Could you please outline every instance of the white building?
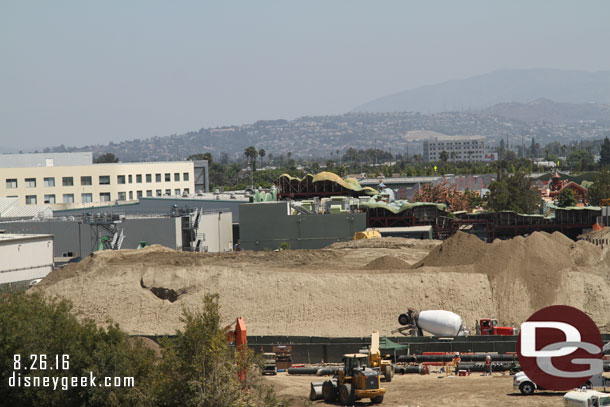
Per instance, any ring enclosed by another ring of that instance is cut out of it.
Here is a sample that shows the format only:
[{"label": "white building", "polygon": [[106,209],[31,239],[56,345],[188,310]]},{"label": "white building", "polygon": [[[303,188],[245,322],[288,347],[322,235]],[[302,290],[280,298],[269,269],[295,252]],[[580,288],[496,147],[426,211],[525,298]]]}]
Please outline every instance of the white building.
[{"label": "white building", "polygon": [[26,286],[30,281],[44,277],[52,270],[53,264],[54,239],[52,235],[10,234],[0,234],[0,286],[6,286],[10,283],[13,287],[18,286]]},{"label": "white building", "polygon": [[479,136],[440,136],[433,139],[424,141],[423,146],[423,155],[424,161],[432,162],[441,160],[440,156],[443,151],[447,152],[448,161],[483,161],[485,153],[485,137]]},{"label": "white building", "polygon": [[48,205],[55,210],[96,206],[116,202],[133,201],[143,197],[176,196],[188,195],[200,190],[208,191],[207,161],[150,162],[93,164],[91,153],[73,153],[51,154],[40,154],[8,154],[0,155],[0,198],[17,198],[20,205]]}]

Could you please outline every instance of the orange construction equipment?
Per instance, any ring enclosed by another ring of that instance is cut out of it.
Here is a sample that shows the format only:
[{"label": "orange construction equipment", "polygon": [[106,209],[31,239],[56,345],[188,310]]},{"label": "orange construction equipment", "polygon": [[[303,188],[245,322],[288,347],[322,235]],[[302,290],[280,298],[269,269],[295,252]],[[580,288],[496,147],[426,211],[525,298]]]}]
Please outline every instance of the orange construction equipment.
[{"label": "orange construction equipment", "polygon": [[480,335],[497,335],[508,336],[517,334],[515,328],[511,327],[506,327],[498,326],[498,322],[496,319],[486,318],[481,318],[479,322],[479,327]]},{"label": "orange construction equipment", "polygon": [[[247,349],[247,335],[246,326],[242,317],[237,317],[235,324],[235,330],[232,329],[232,324],[224,328],[227,333],[227,339],[229,343],[234,343],[237,352],[241,352]],[[240,379],[240,381],[244,382],[246,378],[246,366],[240,366],[238,375]],[[242,360],[241,358],[238,358],[238,364],[241,364]]]}]

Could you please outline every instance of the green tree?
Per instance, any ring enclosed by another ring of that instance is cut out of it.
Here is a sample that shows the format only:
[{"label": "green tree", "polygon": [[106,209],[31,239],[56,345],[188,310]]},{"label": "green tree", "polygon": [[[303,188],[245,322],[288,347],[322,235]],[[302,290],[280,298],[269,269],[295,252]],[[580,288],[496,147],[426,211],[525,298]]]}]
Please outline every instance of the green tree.
[{"label": "green tree", "polygon": [[531,181],[523,172],[517,171],[514,175],[510,176],[505,174],[501,174],[498,180],[490,183],[489,188],[488,207],[495,211],[511,210],[520,213],[534,213],[539,209],[541,198],[536,188],[532,186]]},{"label": "green tree", "polygon": [[207,153],[199,153],[188,156],[186,160],[189,161],[207,160],[208,161],[208,165],[211,165],[213,161],[213,157],[211,153],[209,152],[205,152]]},{"label": "green tree", "polygon": [[[227,344],[226,333],[221,325],[220,307],[218,303],[218,296],[207,294],[204,298],[203,309],[198,311],[184,310],[182,320],[186,323],[184,331],[178,331],[176,338],[164,344],[163,360],[160,367],[159,406],[205,406],[213,407],[278,405],[271,387],[262,385],[256,371],[252,352],[247,349],[237,350]],[[243,367],[246,371],[247,387],[243,386],[238,377],[238,372]]]},{"label": "green tree", "polygon": [[586,171],[592,168],[594,163],[594,159],[593,155],[589,152],[585,150],[576,150],[569,154],[567,158],[567,162],[570,168],[575,171]]},{"label": "green tree", "polygon": [[119,162],[119,158],[115,157],[116,156],[112,153],[106,153],[96,157],[93,161],[95,163],[115,163]]},{"label": "green tree", "polygon": [[[90,320],[79,322],[71,312],[72,306],[67,300],[45,299],[38,293],[0,295],[0,383],[1,405],[14,406],[110,406],[130,405],[137,406],[153,406],[154,400],[152,385],[155,369],[155,354],[139,341],[133,341],[115,325],[99,328]],[[9,377],[14,375],[22,379],[28,375],[32,381],[34,377],[51,376],[58,378],[59,388],[55,390],[51,387],[9,387]],[[102,377],[134,377],[134,387],[102,387],[98,385]],[[68,387],[69,377],[89,377],[90,373],[96,377],[98,386]],[[42,369],[40,356],[35,366],[39,369],[25,371],[25,367],[31,367],[33,360],[29,355],[46,355],[47,369]],[[61,355],[68,355],[67,366],[61,365],[65,358]],[[15,355],[19,355],[17,365]],[[57,366],[55,356],[59,356]],[[67,385],[62,389],[62,381]]]},{"label": "green tree", "polygon": [[442,162],[445,163],[448,161],[449,156],[447,152],[443,150],[440,154],[439,157]]},{"label": "green tree", "polygon": [[603,166],[610,165],[610,140],[606,137],[605,137],[601,147],[600,156],[600,164]]},{"label": "green tree", "polygon": [[263,166],[263,159],[266,154],[266,153],[265,149],[260,149],[258,152],[258,154],[261,158],[261,169]]},{"label": "green tree", "polygon": [[593,184],[588,188],[587,193],[587,199],[590,204],[595,205],[600,205],[602,199],[610,198],[610,172],[607,167],[604,167],[597,175],[594,179]]},{"label": "green tree", "polygon": [[567,207],[576,206],[578,202],[572,190],[568,188],[564,188],[561,192],[558,197],[558,206],[561,207]]}]

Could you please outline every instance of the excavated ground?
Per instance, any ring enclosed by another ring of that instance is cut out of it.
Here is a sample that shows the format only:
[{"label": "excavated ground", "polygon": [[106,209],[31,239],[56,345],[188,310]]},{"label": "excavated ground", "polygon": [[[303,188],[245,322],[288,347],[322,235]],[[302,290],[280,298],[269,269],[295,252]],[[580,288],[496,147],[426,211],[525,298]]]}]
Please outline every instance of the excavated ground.
[{"label": "excavated ground", "polygon": [[532,236],[487,244],[471,235],[460,233],[443,242],[388,238],[337,243],[321,250],[266,252],[241,252],[217,254],[182,253],[158,246],[137,250],[111,251],[96,253],[82,261],[51,273],[33,289],[70,299],[80,316],[91,318],[102,325],[111,319],[131,334],[156,335],[171,334],[181,327],[180,316],[184,308],[200,307],[205,293],[219,293],[223,318],[229,322],[240,316],[245,318],[250,335],[369,336],[372,329],[388,335],[397,325],[397,316],[408,308],[451,310],[461,315],[468,327],[474,328],[475,320],[484,317],[497,317],[501,323],[517,325],[539,308],[553,304],[568,304],[584,310],[605,332],[610,329],[610,296],[605,295],[610,287],[610,262],[605,250],[583,241],[575,242],[558,233],[551,234],[535,232]]}]

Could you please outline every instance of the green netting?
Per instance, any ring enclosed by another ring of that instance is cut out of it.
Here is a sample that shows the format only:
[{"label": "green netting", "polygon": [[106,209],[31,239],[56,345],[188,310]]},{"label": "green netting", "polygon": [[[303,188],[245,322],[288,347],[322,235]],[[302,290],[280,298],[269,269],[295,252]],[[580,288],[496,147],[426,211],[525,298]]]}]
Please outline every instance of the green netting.
[{"label": "green netting", "polygon": [[380,338],[379,345],[379,349],[384,350],[394,350],[398,351],[399,350],[408,349],[409,346],[396,343],[389,339],[385,336],[384,336]]}]

